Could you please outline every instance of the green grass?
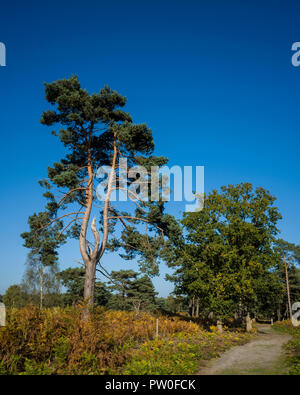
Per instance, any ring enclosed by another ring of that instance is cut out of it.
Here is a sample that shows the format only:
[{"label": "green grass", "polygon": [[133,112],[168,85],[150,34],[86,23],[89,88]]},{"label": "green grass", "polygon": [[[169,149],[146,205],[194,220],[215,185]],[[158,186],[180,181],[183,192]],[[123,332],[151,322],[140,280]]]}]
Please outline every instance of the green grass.
[{"label": "green grass", "polygon": [[282,332],[288,333],[293,336],[293,339],[288,342],[285,346],[286,351],[288,355],[287,356],[284,361],[284,363],[287,369],[287,374],[292,375],[300,375],[300,327],[293,327],[290,321],[283,321],[277,323],[273,326],[274,330]]}]

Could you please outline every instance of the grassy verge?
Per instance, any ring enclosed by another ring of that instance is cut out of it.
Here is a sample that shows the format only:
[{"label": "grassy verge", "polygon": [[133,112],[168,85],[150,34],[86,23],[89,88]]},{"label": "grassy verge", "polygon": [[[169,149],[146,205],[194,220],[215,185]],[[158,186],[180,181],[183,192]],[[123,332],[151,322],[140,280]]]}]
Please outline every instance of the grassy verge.
[{"label": "grassy verge", "polygon": [[288,342],[285,347],[288,355],[284,361],[287,367],[288,373],[290,375],[300,375],[300,327],[293,327],[290,321],[281,321],[283,322],[278,322],[274,324],[273,328],[278,331],[288,333],[293,336],[293,339]]}]

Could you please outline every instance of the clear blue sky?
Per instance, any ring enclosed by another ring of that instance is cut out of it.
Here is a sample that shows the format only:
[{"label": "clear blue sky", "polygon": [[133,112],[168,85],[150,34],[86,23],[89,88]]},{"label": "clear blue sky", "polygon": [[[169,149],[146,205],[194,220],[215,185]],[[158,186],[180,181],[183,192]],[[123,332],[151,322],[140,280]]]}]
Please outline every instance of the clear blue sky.
[{"label": "clear blue sky", "polygon": [[[283,238],[295,243],[300,243],[300,218],[299,143],[300,69],[291,65],[291,47],[293,42],[300,41],[300,3],[296,1],[185,0],[103,1],[54,1],[14,1],[2,3],[0,13],[0,42],[5,43],[7,50],[7,67],[0,67],[1,193],[1,221],[0,294],[10,285],[21,281],[27,252],[19,235],[26,230],[28,216],[43,208],[42,191],[36,181],[46,176],[46,167],[62,157],[63,150],[58,141],[39,121],[42,110],[49,108],[44,98],[43,83],[77,74],[83,86],[90,91],[98,91],[105,83],[128,97],[128,109],[136,122],[145,122],[152,128],[156,144],[156,154],[169,157],[171,165],[205,165],[205,192],[225,184],[247,181],[270,190],[278,199],[277,203],[283,216],[280,226]],[[77,245],[72,243],[61,251],[61,269],[71,266],[79,256]],[[164,297],[173,287],[162,279],[166,270],[162,267],[162,276],[154,281],[157,289]],[[125,264],[115,257],[107,257],[107,261],[113,270],[119,270]],[[172,210],[181,215],[182,205]]]}]

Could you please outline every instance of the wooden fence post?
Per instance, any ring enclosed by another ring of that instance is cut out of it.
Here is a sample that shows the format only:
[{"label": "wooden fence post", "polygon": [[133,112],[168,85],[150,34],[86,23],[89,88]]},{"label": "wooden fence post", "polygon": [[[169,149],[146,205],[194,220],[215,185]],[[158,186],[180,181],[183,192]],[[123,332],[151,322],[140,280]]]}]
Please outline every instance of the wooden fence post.
[{"label": "wooden fence post", "polygon": [[6,311],[4,303],[0,303],[0,327],[2,326],[6,326]]}]

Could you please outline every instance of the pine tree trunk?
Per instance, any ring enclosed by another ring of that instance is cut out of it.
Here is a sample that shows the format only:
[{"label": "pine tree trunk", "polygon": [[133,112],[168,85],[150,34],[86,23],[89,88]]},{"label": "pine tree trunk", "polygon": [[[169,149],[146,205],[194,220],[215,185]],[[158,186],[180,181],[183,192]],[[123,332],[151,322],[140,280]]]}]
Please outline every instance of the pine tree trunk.
[{"label": "pine tree trunk", "polygon": [[214,313],[212,312],[211,311],[208,315],[208,319],[211,320],[215,319],[214,318]]},{"label": "pine tree trunk", "polygon": [[283,315],[283,318],[288,319],[288,306],[286,303],[285,310],[285,311]]},{"label": "pine tree trunk", "polygon": [[44,275],[45,267],[43,267],[40,271],[40,309],[44,308],[43,307],[43,289]]},{"label": "pine tree trunk", "polygon": [[[89,261],[86,265],[85,277],[84,288],[84,299],[87,303],[87,305],[89,306],[93,306],[94,302],[94,291],[95,281],[96,265],[96,261]],[[84,316],[87,316],[88,312],[88,308],[89,307],[87,307],[84,313]]]},{"label": "pine tree trunk", "polygon": [[192,317],[194,317],[195,313],[195,298],[193,295],[192,304]]},{"label": "pine tree trunk", "polygon": [[89,311],[88,306],[92,307],[94,304],[94,294],[95,280],[96,266],[105,251],[108,237],[108,211],[115,173],[116,162],[117,154],[116,135],[115,133],[114,146],[114,152],[112,160],[112,168],[109,175],[106,195],[104,203],[103,216],[103,236],[101,246],[100,245],[100,237],[95,224],[96,219],[94,217],[91,223],[91,228],[95,242],[93,251],[87,252],[87,240],[86,238],[88,225],[90,218],[93,201],[93,181],[94,177],[89,151],[88,170],[89,180],[88,184],[89,186],[86,195],[86,208],[81,225],[80,240],[79,239],[80,250],[85,266],[85,270],[84,299],[88,304],[84,312],[84,319],[88,317]]},{"label": "pine tree trunk", "polygon": [[277,320],[280,321],[281,321],[281,311],[279,307],[277,310]]},{"label": "pine tree trunk", "polygon": [[199,298],[197,298],[196,301],[196,316],[198,319],[199,315]]},{"label": "pine tree trunk", "polygon": [[191,318],[192,314],[192,303],[193,302],[189,301],[189,315]]}]

